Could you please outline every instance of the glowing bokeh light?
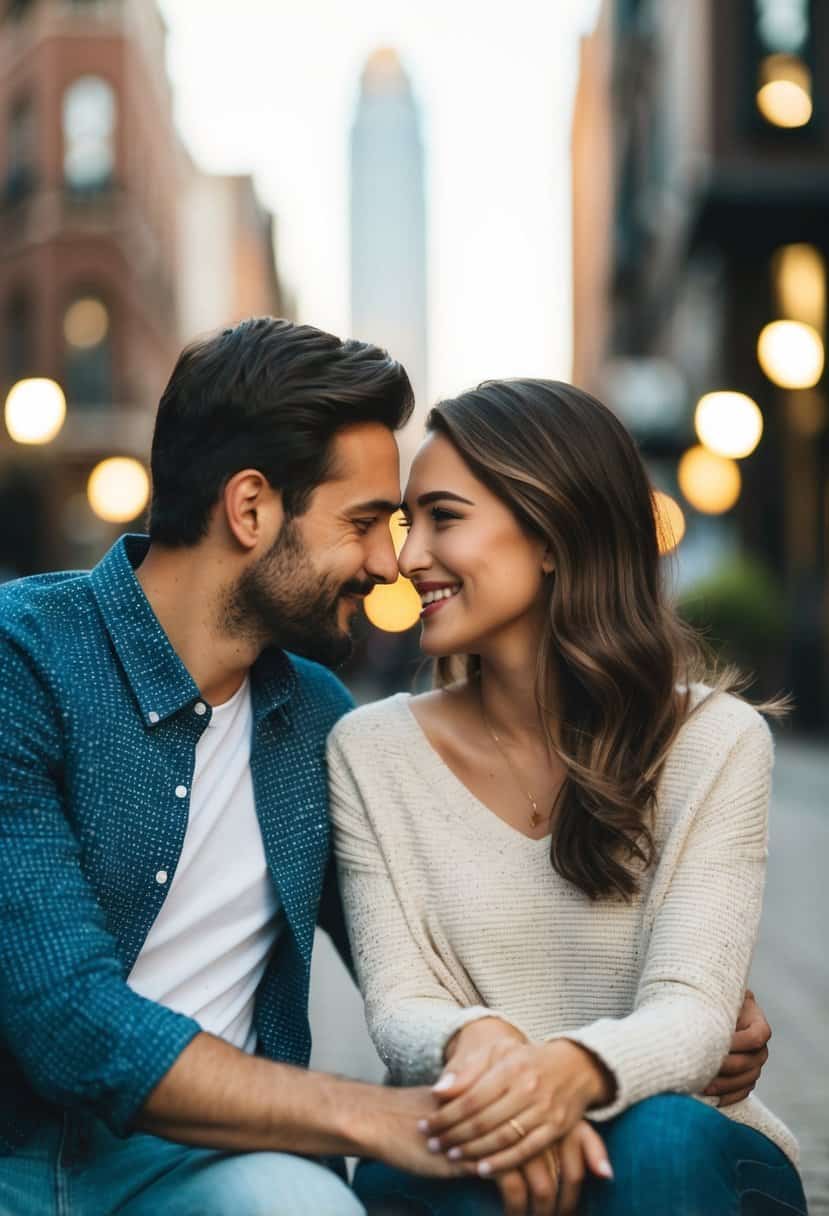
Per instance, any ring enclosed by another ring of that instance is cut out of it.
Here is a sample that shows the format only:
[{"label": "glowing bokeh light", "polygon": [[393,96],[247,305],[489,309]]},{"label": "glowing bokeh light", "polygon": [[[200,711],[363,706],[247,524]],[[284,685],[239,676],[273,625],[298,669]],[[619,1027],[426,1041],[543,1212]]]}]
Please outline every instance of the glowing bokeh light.
[{"label": "glowing bokeh light", "polygon": [[763,419],[761,411],[753,399],[742,393],[730,391],[716,391],[704,395],[697,404],[694,419],[696,433],[702,444],[715,454],[736,459],[745,458],[755,450],[763,433]]},{"label": "glowing bokeh light", "polygon": [[62,428],[66,415],[66,401],[62,389],[55,381],[45,378],[29,378],[18,381],[9,391],[5,405],[5,423],[10,436],[16,443],[33,445],[50,443]]},{"label": "glowing bokeh light", "polygon": [[810,326],[798,321],[778,320],[765,326],[758,337],[757,356],[763,370],[767,377],[780,387],[797,389],[813,387],[821,377],[824,365],[824,346],[820,335]]},{"label": "glowing bokeh light", "polygon": [[364,601],[365,613],[371,623],[377,628],[386,632],[403,632],[413,627],[419,621],[421,610],[421,598],[410,581],[401,575],[394,584],[378,584]]},{"label": "glowing bokeh light", "polygon": [[109,317],[106,309],[100,300],[91,297],[75,300],[67,310],[64,316],[63,327],[65,340],[69,346],[78,349],[89,349],[99,344],[106,337],[109,327]]},{"label": "glowing bokeh light", "polygon": [[765,120],[772,125],[786,129],[794,129],[807,125],[811,119],[813,111],[811,91],[811,75],[807,66],[795,55],[775,54],[766,57],[760,65],[759,76],[760,85],[756,95],[756,103],[759,111]]},{"label": "glowing bokeh light", "polygon": [[685,516],[680,506],[674,498],[662,491],[656,490],[653,495],[659,551],[662,555],[666,555],[675,549],[684,537],[686,526]]},{"label": "glowing bokeh light", "polygon": [[691,506],[704,514],[721,514],[732,508],[738,500],[741,489],[741,477],[738,466],[729,458],[718,455],[699,445],[686,451],[679,462],[678,473],[678,482],[683,495]]},{"label": "glowing bokeh light", "polygon": [[91,508],[98,517],[108,522],[121,523],[132,520],[143,511],[149,498],[150,484],[148,475],[143,465],[136,460],[128,457],[113,457],[101,461],[92,471],[87,486],[87,494]]},{"label": "glowing bokeh light", "polygon": [[772,274],[779,317],[810,324],[818,333],[823,333],[826,316],[826,268],[823,256],[816,247],[807,243],[795,243],[778,248],[772,258]]}]

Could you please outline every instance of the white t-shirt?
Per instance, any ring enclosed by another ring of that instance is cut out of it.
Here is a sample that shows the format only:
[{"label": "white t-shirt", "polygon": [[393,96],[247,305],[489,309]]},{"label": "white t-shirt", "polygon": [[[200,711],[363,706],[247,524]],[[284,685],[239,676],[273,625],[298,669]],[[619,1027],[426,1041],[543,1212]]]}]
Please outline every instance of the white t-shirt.
[{"label": "white t-shirt", "polygon": [[197,743],[187,829],[182,851],[171,887],[127,981],[136,992],[197,1020],[202,1028],[247,1051],[255,1051],[256,1033],[252,1023],[255,992],[282,923],[281,906],[268,870],[255,805],[250,765],[253,718],[248,678],[230,700],[212,709],[212,719]]}]

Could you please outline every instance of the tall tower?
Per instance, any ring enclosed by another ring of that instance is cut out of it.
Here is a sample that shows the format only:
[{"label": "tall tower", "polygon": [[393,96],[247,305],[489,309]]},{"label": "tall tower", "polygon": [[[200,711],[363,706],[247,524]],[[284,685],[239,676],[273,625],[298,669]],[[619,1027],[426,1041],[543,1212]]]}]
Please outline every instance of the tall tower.
[{"label": "tall tower", "polygon": [[[362,75],[360,94],[351,139],[351,335],[383,345],[406,367],[413,385],[421,419],[426,405],[427,375],[426,237],[423,156],[417,109],[410,82],[394,49],[380,49],[370,56]],[[409,447],[420,437],[417,424],[410,431]]]}]

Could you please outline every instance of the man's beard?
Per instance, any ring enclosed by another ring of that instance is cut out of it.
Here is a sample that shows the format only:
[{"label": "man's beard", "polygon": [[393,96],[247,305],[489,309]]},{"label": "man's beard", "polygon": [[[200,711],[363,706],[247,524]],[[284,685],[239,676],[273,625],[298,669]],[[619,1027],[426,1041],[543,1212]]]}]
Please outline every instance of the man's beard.
[{"label": "man's beard", "polygon": [[226,598],[223,615],[223,628],[232,635],[255,639],[261,644],[278,646],[332,667],[342,664],[351,654],[352,641],[348,631],[341,628],[338,621],[338,605],[344,595],[366,596],[374,585],[354,579],[342,584],[331,576],[321,576],[315,569],[295,523],[289,520],[283,526],[271,549],[246,570]]}]

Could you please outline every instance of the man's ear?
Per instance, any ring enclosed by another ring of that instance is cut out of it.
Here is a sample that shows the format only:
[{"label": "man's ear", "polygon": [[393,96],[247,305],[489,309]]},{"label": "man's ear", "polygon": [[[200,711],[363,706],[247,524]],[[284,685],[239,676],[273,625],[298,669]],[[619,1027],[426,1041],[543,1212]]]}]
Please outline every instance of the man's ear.
[{"label": "man's ear", "polygon": [[251,551],[264,541],[270,546],[276,538],[282,526],[284,515],[281,492],[273,488],[259,470],[245,469],[234,474],[226,483],[222,493],[221,502],[227,527],[234,540],[246,551]]}]

